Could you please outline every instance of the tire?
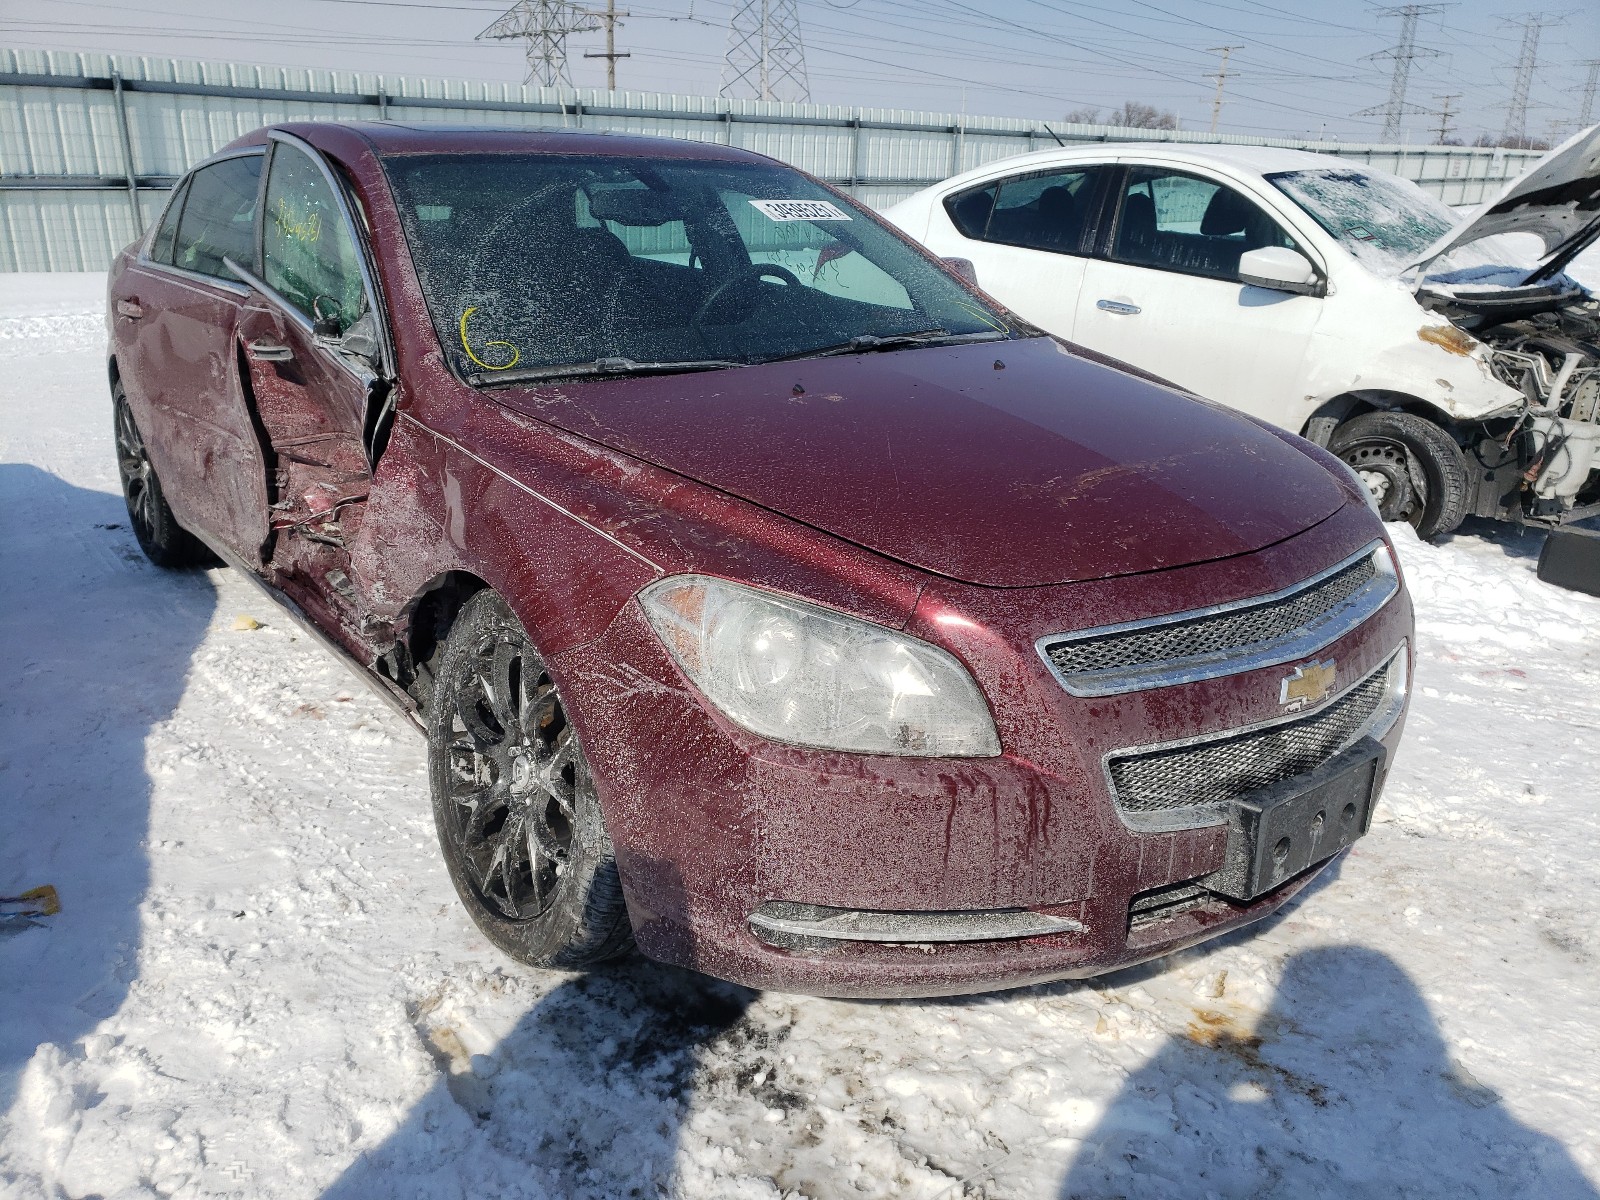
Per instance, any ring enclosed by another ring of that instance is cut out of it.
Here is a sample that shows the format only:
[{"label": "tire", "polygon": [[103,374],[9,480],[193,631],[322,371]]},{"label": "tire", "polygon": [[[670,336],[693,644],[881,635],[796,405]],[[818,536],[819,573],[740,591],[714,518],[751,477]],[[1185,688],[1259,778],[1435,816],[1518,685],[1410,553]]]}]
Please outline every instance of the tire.
[{"label": "tire", "polygon": [[1327,448],[1357,472],[1372,491],[1385,521],[1406,521],[1412,525],[1421,539],[1432,540],[1456,530],[1469,511],[1470,479],[1461,449],[1444,429],[1424,418],[1404,412],[1376,411],[1356,416],[1335,428]]},{"label": "tire", "polygon": [[132,530],[142,551],[154,565],[169,569],[184,569],[212,564],[214,557],[204,544],[180,525],[169,506],[126,398],[122,383],[113,383],[114,435],[117,450],[119,475]]},{"label": "tire", "polygon": [[446,641],[428,713],[429,769],[435,821],[446,866],[459,897],[483,935],[510,957],[536,967],[583,969],[623,955],[632,947],[632,936],[611,841],[604,826],[590,768],[551,677],[520,622],[495,592],[476,592],[462,608]]}]

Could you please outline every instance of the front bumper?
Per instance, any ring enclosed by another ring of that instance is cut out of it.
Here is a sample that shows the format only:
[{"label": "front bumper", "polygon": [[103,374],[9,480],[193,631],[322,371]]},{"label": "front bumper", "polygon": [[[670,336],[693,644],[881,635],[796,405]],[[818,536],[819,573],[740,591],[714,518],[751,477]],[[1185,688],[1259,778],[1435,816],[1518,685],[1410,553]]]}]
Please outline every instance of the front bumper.
[{"label": "front bumper", "polygon": [[[711,712],[671,662],[635,603],[627,606],[604,636],[551,662],[585,744],[616,851],[638,945],[648,956],[756,987],[837,996],[883,997],[961,994],[1099,974],[1161,955],[1268,916],[1304,887],[1321,865],[1248,904],[1205,895],[1161,908],[1143,902],[1222,867],[1228,831],[1222,823],[1148,832],[1131,828],[1114,806],[1101,760],[1108,751],[1247,726],[1277,713],[1283,666],[1119,696],[1084,698],[1066,693],[1031,648],[1070,612],[1080,627],[1271,591],[1353,551],[1372,536],[1366,514],[1345,512],[1306,534],[1254,555],[1149,576],[1040,589],[991,590],[946,583],[928,589],[906,628],[962,656],[989,697],[1006,697],[995,714],[1005,752],[996,758],[953,760],[841,754],[783,746],[751,736]],[[971,941],[892,941],[758,936],[750,917],[772,904],[885,913],[964,913],[1021,910],[1058,918],[1059,932]],[[1378,669],[1411,634],[1411,607],[1403,590],[1371,620],[1319,651],[1357,679]],[[1382,737],[1391,760],[1403,727],[1403,714]]]}]

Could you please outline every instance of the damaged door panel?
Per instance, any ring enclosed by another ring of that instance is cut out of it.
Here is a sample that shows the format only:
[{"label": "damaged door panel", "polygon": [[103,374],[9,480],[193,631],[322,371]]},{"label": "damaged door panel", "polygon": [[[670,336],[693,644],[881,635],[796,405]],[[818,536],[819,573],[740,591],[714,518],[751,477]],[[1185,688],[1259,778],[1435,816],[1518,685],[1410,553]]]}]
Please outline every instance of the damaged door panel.
[{"label": "damaged door panel", "polygon": [[259,275],[242,271],[254,294],[240,312],[237,331],[251,400],[270,463],[270,524],[265,555],[275,584],[341,628],[352,648],[375,651],[386,642],[387,622],[373,615],[366,582],[352,564],[350,546],[360,534],[372,488],[372,471],[386,439],[392,393],[390,356],[380,334],[379,305],[348,204],[337,181],[313,152],[290,140],[274,140],[264,192]]}]

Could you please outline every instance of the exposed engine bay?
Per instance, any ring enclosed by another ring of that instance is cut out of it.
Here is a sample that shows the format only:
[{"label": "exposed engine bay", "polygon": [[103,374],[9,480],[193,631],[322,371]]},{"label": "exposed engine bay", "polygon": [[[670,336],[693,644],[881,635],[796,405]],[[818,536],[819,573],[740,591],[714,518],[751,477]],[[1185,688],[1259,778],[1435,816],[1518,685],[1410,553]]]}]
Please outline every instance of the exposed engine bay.
[{"label": "exposed engine bay", "polygon": [[1481,468],[1476,509],[1483,516],[1515,516],[1543,524],[1557,524],[1600,513],[1600,302],[1567,278],[1554,283],[1474,292],[1424,292],[1424,302],[1489,347],[1489,365],[1497,379],[1526,398],[1525,408],[1508,417],[1481,422],[1479,443],[1463,450]]}]

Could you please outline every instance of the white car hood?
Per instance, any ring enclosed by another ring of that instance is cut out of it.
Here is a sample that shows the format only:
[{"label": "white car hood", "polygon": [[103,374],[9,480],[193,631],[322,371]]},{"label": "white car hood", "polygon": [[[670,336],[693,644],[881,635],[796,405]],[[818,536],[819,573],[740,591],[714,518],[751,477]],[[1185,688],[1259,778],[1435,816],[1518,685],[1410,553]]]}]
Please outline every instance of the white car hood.
[{"label": "white car hood", "polygon": [[1440,267],[1440,260],[1461,247],[1493,235],[1509,233],[1532,233],[1541,239],[1545,253],[1525,278],[1551,276],[1596,233],[1600,221],[1600,124],[1580,132],[1539,160],[1531,169],[1510,183],[1497,198],[1486,203],[1462,224],[1436,241],[1405,274],[1423,280]]}]

